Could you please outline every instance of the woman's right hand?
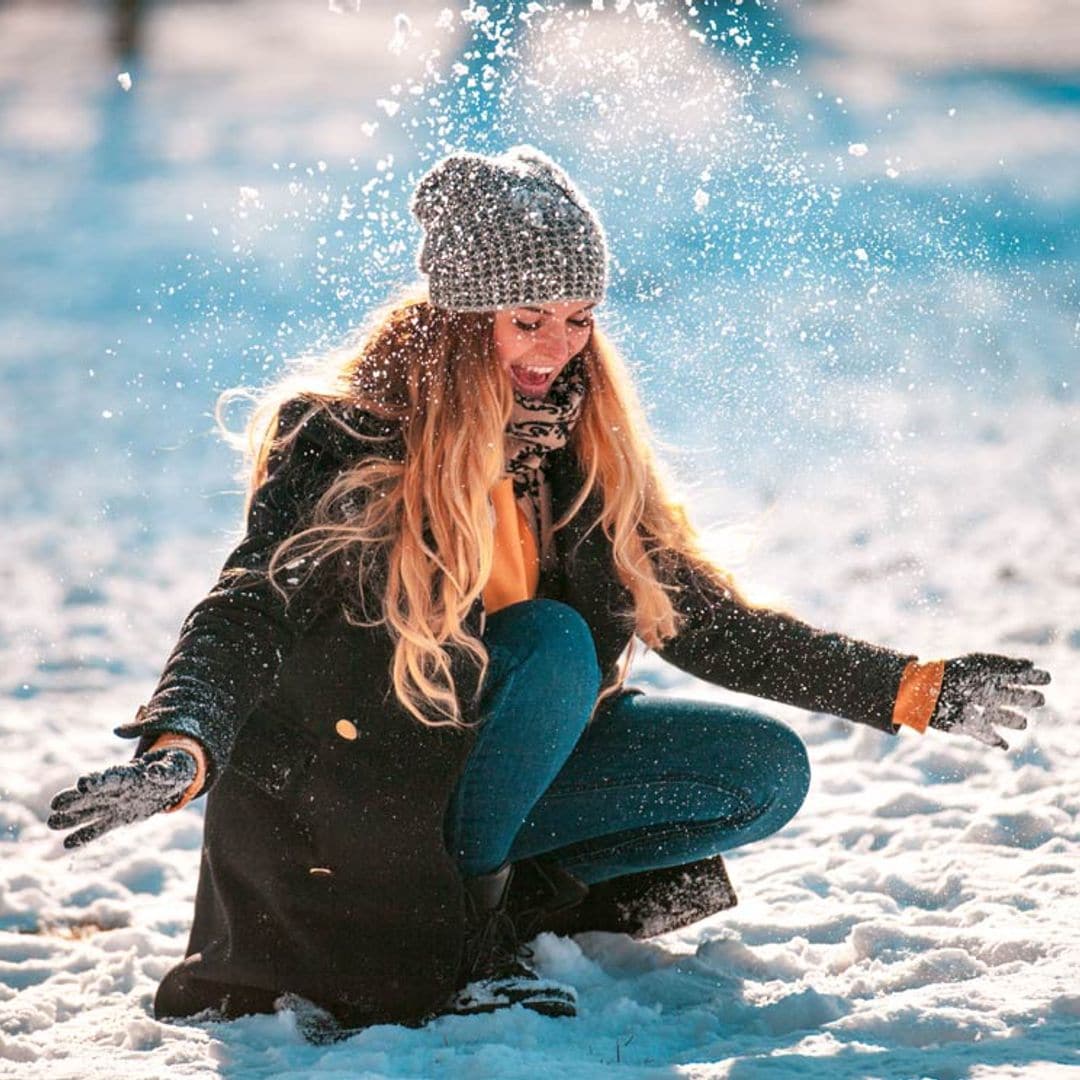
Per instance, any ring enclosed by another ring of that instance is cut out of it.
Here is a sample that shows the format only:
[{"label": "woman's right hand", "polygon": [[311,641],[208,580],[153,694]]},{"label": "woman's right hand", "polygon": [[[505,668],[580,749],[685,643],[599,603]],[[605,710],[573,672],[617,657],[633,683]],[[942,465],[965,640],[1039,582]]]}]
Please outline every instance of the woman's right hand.
[{"label": "woman's right hand", "polygon": [[995,725],[1017,730],[1026,729],[1027,719],[1021,710],[1042,707],[1045,703],[1044,694],[1030,687],[1046,685],[1051,681],[1051,673],[1035,667],[1032,660],[984,653],[973,653],[945,661],[940,691],[928,726],[936,729],[970,736],[985,744],[1007,750],[1008,744],[995,729]]},{"label": "woman's right hand", "polygon": [[80,847],[118,826],[133,823],[186,802],[201,770],[196,755],[190,750],[173,745],[153,749],[129,762],[81,777],[74,787],[59,792],[52,800],[48,827],[59,830],[77,829],[64,839],[64,847],[70,849]]}]

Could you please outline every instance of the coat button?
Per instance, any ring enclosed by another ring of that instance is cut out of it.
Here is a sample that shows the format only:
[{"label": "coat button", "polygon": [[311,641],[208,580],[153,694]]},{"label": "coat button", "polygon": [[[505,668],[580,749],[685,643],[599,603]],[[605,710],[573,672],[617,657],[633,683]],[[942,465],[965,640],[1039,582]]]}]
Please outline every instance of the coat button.
[{"label": "coat button", "polygon": [[339,719],[335,725],[335,732],[342,738],[351,741],[357,739],[358,735],[358,730],[355,724],[347,719]]}]

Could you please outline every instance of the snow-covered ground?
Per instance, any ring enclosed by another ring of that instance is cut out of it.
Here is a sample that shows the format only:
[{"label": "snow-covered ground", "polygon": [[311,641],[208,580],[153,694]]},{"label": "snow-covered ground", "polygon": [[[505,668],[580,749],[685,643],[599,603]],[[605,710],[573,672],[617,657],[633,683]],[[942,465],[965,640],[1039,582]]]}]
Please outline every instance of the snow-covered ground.
[{"label": "snow-covered ground", "polygon": [[[3,880],[0,886],[0,1071],[14,1076],[95,1077],[176,1075],[271,1076],[602,1076],[621,1061],[620,1075],[898,1077],[1052,1076],[1076,1069],[1080,917],[1075,870],[1080,849],[1077,720],[1080,716],[1080,446],[1077,409],[1047,406],[982,439],[925,438],[916,460],[921,489],[898,506],[889,469],[866,463],[858,476],[826,477],[811,494],[781,499],[754,519],[755,543],[743,563],[745,580],[768,584],[811,621],[931,656],[983,649],[1030,656],[1054,673],[1047,706],[1005,754],[939,732],[891,739],[839,720],[761,704],[790,721],[809,743],[814,779],[806,807],[781,834],[730,857],[740,906],[689,929],[644,943],[608,934],[539,940],[543,968],[579,988],[581,1016],[565,1022],[523,1013],[437,1021],[421,1031],[379,1026],[327,1050],[304,1044],[290,1014],[199,1026],[160,1025],[148,1013],[156,980],[182,953],[193,896],[201,825],[200,805],[115,834],[72,856],[43,825],[49,797],[81,770],[117,759],[126,746],[106,733],[142,700],[186,607],[211,580],[211,546],[197,538],[127,559],[121,538],[48,535],[39,525],[14,527],[18,565],[3,569],[7,602]],[[660,693],[726,696],[653,661],[640,669]],[[752,512],[754,497],[720,485],[709,502],[713,512],[734,500]],[[20,698],[12,673],[34,681]]]},{"label": "snow-covered ground", "polygon": [[[840,720],[728,695],[646,657],[636,676],[659,693],[751,702],[790,722],[808,742],[814,777],[807,805],[782,833],[729,857],[740,906],[686,930],[644,943],[602,934],[537,942],[543,969],[579,988],[580,1017],[566,1022],[523,1013],[440,1020],[419,1031],[377,1026],[328,1049],[305,1044],[290,1014],[205,1025],[159,1025],[149,1011],[156,982],[184,951],[201,837],[201,804],[113,834],[73,855],[43,826],[50,797],[81,772],[116,761],[131,748],[108,733],[147,697],[187,610],[210,585],[238,519],[227,455],[204,434],[215,386],[263,376],[262,355],[300,350],[327,310],[266,280],[297,246],[313,264],[332,230],[353,152],[363,181],[393,152],[412,168],[418,143],[396,92],[437,44],[443,71],[462,60],[472,22],[424,4],[403,24],[391,5],[340,3],[344,15],[268,2],[152,7],[145,59],[125,92],[103,47],[103,7],[17,4],[0,9],[0,488],[5,546],[0,651],[0,1075],[23,1078],[552,1076],[1049,1078],[1080,1073],[1080,893],[1076,880],[1080,843],[1080,400],[1076,399],[1075,244],[1076,105],[1040,81],[1076,67],[1063,32],[1046,52],[1007,48],[1023,23],[998,4],[983,38],[872,30],[889,5],[784,6],[805,40],[804,76],[778,69],[775,109],[790,127],[765,161],[819,158],[843,196],[808,211],[795,196],[729,172],[707,136],[742,122],[713,92],[742,71],[723,50],[647,53],[665,32],[639,4],[596,13],[592,69],[568,46],[553,74],[551,37],[523,54],[528,87],[555,87],[540,113],[515,89],[499,99],[507,137],[572,149],[582,136],[562,125],[595,70],[610,93],[590,114],[592,140],[616,126],[638,143],[607,142],[609,186],[594,154],[579,154],[625,270],[605,313],[635,361],[657,431],[689,452],[671,455],[699,523],[715,527],[715,551],[757,597],[786,606],[811,622],[931,657],[986,650],[1030,657],[1053,674],[1046,705],[1004,753],[937,732],[889,738]],[[789,279],[770,259],[769,198],[795,211],[812,264]],[[735,220],[744,258],[695,263],[698,248],[725,233],[676,234],[680,221]],[[630,240],[635,210],[614,191],[638,154],[652,180],[642,235]],[[867,178],[894,166],[907,201],[878,200]],[[693,289],[693,306],[652,291],[666,268]],[[329,217],[319,209],[318,158],[335,184]],[[306,194],[268,176],[295,157]],[[372,294],[402,266],[402,253],[369,271]],[[673,159],[657,148],[659,122],[686,139]],[[659,70],[666,95],[651,112],[640,106]],[[473,144],[483,121],[473,98],[462,99]],[[757,104],[772,91],[768,70],[742,99]],[[326,272],[307,267],[319,296],[335,295]],[[917,68],[947,72],[937,84],[910,79]],[[993,81],[1004,51],[1013,58],[1010,80]],[[195,299],[187,309],[169,308],[172,288]],[[943,217],[975,230],[946,235]],[[310,216],[294,227],[292,195]]]}]

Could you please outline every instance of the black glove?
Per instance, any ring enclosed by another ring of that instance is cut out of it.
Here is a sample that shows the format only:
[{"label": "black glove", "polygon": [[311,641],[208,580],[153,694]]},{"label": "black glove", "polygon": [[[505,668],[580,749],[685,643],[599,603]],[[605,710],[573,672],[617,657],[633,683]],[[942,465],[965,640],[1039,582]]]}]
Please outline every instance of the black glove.
[{"label": "black glove", "polygon": [[1049,672],[1034,667],[1031,660],[980,653],[974,653],[945,661],[941,690],[929,726],[942,730],[968,735],[988,745],[1008,750],[1008,743],[992,728],[995,724],[1018,730],[1026,729],[1027,719],[1017,709],[1037,708],[1045,704],[1043,693],[1025,687],[1048,684],[1051,680]]},{"label": "black glove", "polygon": [[64,847],[71,849],[81,846],[118,826],[142,820],[177,803],[196,777],[197,765],[195,758],[185,750],[174,747],[149,752],[124,765],[115,766],[81,777],[74,787],[59,792],[51,801],[52,813],[47,822],[50,828],[60,830],[82,826],[64,839]]}]

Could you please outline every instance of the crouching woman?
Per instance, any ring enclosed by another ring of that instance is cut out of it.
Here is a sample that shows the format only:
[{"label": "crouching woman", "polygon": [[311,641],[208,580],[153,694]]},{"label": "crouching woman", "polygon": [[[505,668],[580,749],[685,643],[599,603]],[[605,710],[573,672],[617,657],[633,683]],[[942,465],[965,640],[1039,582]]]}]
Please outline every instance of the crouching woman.
[{"label": "crouching woman", "polygon": [[154,1003],[158,1017],[237,1016],[305,999],[340,1029],[521,1005],[555,1016],[574,1015],[574,990],[538,976],[524,942],[539,931],[614,930],[645,936],[681,925],[734,904],[721,853],[769,837],[798,811],[810,782],[806,750],[791,729],[762,712],[644,693],[623,684],[635,636],[682,670],[722,687],[847,718],[895,735],[901,725],[957,731],[1003,747],[993,723],[1020,728],[1048,676],[1027,661],[983,654],[927,663],[754,605],[701,552],[685,513],[665,489],[625,367],[594,321],[607,273],[604,236],[592,209],[562,170],[538,150],[521,146],[497,157],[455,153],[423,177],[412,202],[425,234],[419,260],[428,288],[378,314],[360,350],[270,389],[251,419],[252,462],[246,531],[210,593],[191,610],[153,696],[119,735],[138,738],[134,761],[86,776],[54,799],[51,822],[74,848],[113,828],[206,795],[205,836],[187,957],[164,977]]}]

